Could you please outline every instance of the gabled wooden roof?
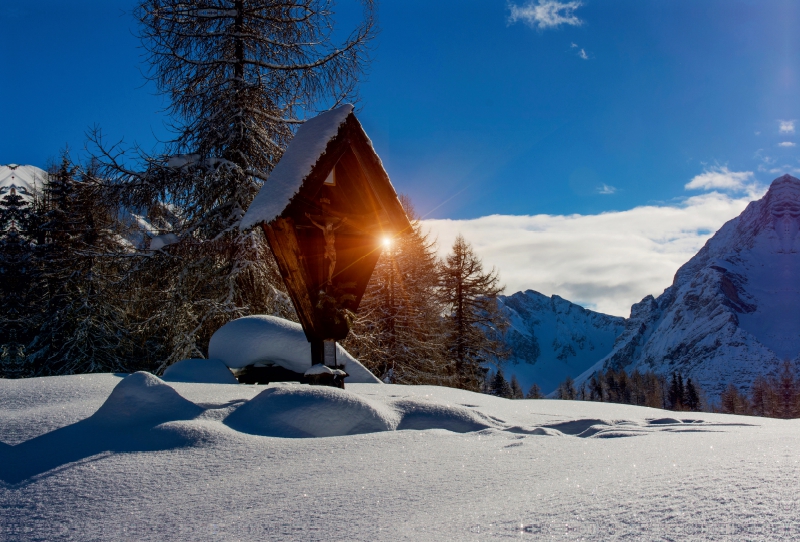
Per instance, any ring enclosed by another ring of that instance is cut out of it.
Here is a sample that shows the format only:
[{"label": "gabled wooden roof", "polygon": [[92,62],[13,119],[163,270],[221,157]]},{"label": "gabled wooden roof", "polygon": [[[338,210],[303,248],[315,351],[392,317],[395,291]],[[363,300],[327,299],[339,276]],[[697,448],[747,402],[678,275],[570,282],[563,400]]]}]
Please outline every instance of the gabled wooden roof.
[{"label": "gabled wooden roof", "polygon": [[248,209],[239,228],[245,230],[257,224],[270,222],[285,213],[295,198],[307,196],[318,189],[348,147],[355,147],[362,167],[388,216],[393,222],[395,230],[401,231],[409,227],[408,221],[389,178],[369,138],[356,118],[351,104],[345,104],[336,109],[324,113],[308,121],[302,125],[288,146],[281,159]]},{"label": "gabled wooden roof", "polygon": [[[383,238],[409,231],[411,226],[394,189],[369,139],[355,116],[351,105],[346,105],[310,120],[300,128],[243,219],[241,228],[261,224],[275,256],[308,340],[343,339],[347,331],[334,330],[321,314],[317,306],[321,292],[347,292],[347,309],[356,310],[381,251]],[[341,222],[335,233],[336,264],[332,284],[328,284],[328,269],[325,242],[319,227],[314,225],[314,216]]]}]

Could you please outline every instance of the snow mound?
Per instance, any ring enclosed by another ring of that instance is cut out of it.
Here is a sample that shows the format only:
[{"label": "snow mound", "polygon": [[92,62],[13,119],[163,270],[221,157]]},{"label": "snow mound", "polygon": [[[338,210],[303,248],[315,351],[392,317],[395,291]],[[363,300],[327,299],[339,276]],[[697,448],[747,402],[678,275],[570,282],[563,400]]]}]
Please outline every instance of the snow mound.
[{"label": "snow mound", "polygon": [[454,432],[463,433],[477,431],[493,427],[488,418],[464,407],[438,404],[426,401],[410,399],[395,402],[392,406],[401,416],[401,422],[397,425],[397,430],[413,430],[444,429]]},{"label": "snow mound", "polygon": [[271,221],[281,214],[298,191],[316,163],[325,152],[329,141],[337,135],[340,127],[353,110],[353,105],[347,104],[319,115],[307,121],[300,127],[277,165],[248,209],[240,224],[240,229],[245,230],[259,223]]},{"label": "snow mound", "polygon": [[[209,357],[219,359],[230,368],[242,368],[252,364],[277,365],[298,373],[303,374],[311,367],[311,349],[300,324],[274,316],[262,315],[253,315],[234,320],[224,325],[212,335],[209,345]],[[343,348],[337,344],[337,359],[349,376],[345,379],[345,383],[382,383]]]},{"label": "snow mound", "polygon": [[312,387],[299,385],[268,388],[229,415],[223,422],[233,429],[241,432],[266,436],[292,438],[341,436],[394,430],[399,420],[395,412],[383,405],[368,400],[352,392],[330,387]]},{"label": "snow mound", "polygon": [[184,359],[168,367],[165,371],[162,377],[162,381],[173,382],[204,383],[231,384],[239,384],[234,375],[222,361],[218,359]]},{"label": "snow mound", "polygon": [[171,387],[150,373],[138,372],[126,377],[114,388],[108,398],[91,418],[94,422],[112,425],[157,425],[167,421],[192,419],[199,415],[203,409],[182,397]]},{"label": "snow mound", "polygon": [[223,422],[231,428],[244,433],[275,437],[296,438],[342,436],[386,431],[443,429],[452,432],[465,433],[501,427],[487,415],[456,405],[445,404],[417,398],[402,399],[389,402],[368,398],[353,392],[336,388],[298,385],[284,385],[268,388],[230,414]]}]

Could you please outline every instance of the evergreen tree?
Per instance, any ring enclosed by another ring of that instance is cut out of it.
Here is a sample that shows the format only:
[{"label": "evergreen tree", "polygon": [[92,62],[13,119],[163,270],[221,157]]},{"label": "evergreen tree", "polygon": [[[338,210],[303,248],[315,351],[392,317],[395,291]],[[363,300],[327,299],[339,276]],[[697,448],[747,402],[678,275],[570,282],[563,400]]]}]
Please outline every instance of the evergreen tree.
[{"label": "evergreen tree", "polygon": [[778,378],[778,391],[780,403],[780,417],[787,419],[798,417],[798,398],[797,383],[793,369],[789,361],[785,361]]},{"label": "evergreen tree", "polygon": [[117,371],[124,368],[126,326],[121,300],[116,289],[117,281],[116,264],[111,256],[124,250],[120,240],[112,231],[112,219],[92,190],[86,174],[81,174],[65,155],[59,168],[50,174],[43,197],[44,220],[40,227],[45,242],[37,244],[35,262],[39,279],[40,310],[35,336],[27,347],[27,357],[36,374],[46,375]]},{"label": "evergreen tree", "polygon": [[533,383],[526,396],[526,399],[540,399],[545,398],[543,394],[540,387],[535,383]]},{"label": "evergreen tree", "polygon": [[669,391],[669,408],[672,410],[681,410],[685,403],[685,392],[682,377],[679,373],[673,371],[672,379]]},{"label": "evergreen tree", "polygon": [[26,362],[26,347],[33,338],[32,334],[36,328],[36,294],[38,275],[33,265],[33,244],[29,236],[32,222],[30,204],[12,187],[0,200],[0,378],[15,378],[31,376],[31,369]]},{"label": "evergreen tree", "polygon": [[515,374],[513,373],[510,381],[511,399],[524,399],[524,393]]},{"label": "evergreen tree", "polygon": [[444,341],[444,321],[442,317],[443,308],[437,296],[439,276],[434,243],[424,231],[407,198],[400,198],[412,224],[412,230],[395,237],[381,255],[360,304],[358,314],[350,333],[343,345],[382,380],[393,383],[450,385],[453,377],[448,374],[447,357]]},{"label": "evergreen tree", "polygon": [[504,376],[501,368],[498,368],[491,385],[491,394],[503,398],[513,398],[513,391],[511,386]]},{"label": "evergreen tree", "polygon": [[691,378],[687,378],[685,394],[686,398],[685,404],[687,408],[691,411],[697,411],[701,410],[701,403],[698,391],[693,383]]},{"label": "evergreen tree", "polygon": [[480,368],[482,364],[504,359],[507,355],[500,338],[507,324],[497,305],[497,295],[503,291],[496,271],[484,272],[481,260],[475,255],[471,245],[459,234],[452,248],[452,252],[441,266],[440,298],[446,309],[446,342],[449,355],[453,361],[457,386],[466,389],[478,390],[480,386]]},{"label": "evergreen tree", "polygon": [[589,399],[593,401],[604,401],[606,397],[603,372],[601,370],[593,374],[589,382]]},{"label": "evergreen tree", "polygon": [[574,385],[574,380],[568,375],[563,382],[559,386],[557,390],[557,396],[559,399],[570,400],[576,400],[577,392]]},{"label": "evergreen tree", "polygon": [[612,369],[608,369],[605,374],[605,389],[608,402],[620,403],[620,390],[616,372]]}]

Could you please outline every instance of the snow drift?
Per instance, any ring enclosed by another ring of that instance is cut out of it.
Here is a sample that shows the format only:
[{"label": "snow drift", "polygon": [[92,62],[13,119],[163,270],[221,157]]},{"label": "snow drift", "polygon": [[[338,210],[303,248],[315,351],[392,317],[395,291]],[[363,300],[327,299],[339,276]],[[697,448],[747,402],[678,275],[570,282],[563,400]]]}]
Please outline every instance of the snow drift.
[{"label": "snow drift", "polygon": [[327,387],[295,386],[283,386],[268,388],[236,410],[225,419],[225,424],[236,430],[253,434],[277,437],[319,437],[340,436],[393,430],[398,426],[398,417],[394,412],[379,403],[375,403],[346,390]]},{"label": "snow drift", "polygon": [[179,395],[173,388],[154,375],[144,372],[137,372],[126,377],[114,389],[108,398],[91,418],[95,422],[111,425],[140,425],[151,426],[168,421],[192,419],[201,413],[203,409]]},{"label": "snow drift", "polygon": [[[242,368],[252,364],[259,364],[267,366],[277,365],[303,375],[311,366],[311,349],[300,324],[277,317],[265,315],[255,315],[236,319],[224,325],[212,335],[209,345],[209,357],[219,359],[230,368]],[[382,383],[341,346],[337,344],[337,361],[344,366],[349,376],[345,379],[345,383]]]}]

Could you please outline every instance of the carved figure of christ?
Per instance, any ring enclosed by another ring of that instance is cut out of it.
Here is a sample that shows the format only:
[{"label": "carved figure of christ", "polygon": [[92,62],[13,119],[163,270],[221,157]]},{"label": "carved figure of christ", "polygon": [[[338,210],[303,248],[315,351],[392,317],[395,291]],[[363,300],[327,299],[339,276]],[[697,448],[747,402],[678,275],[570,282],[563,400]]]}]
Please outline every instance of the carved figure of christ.
[{"label": "carved figure of christ", "polygon": [[327,285],[332,285],[332,280],[333,274],[336,264],[335,235],[335,231],[343,225],[347,221],[346,217],[337,221],[323,215],[323,223],[317,222],[310,214],[306,214],[312,224],[321,230],[325,241],[325,249],[324,256],[329,262]]}]

